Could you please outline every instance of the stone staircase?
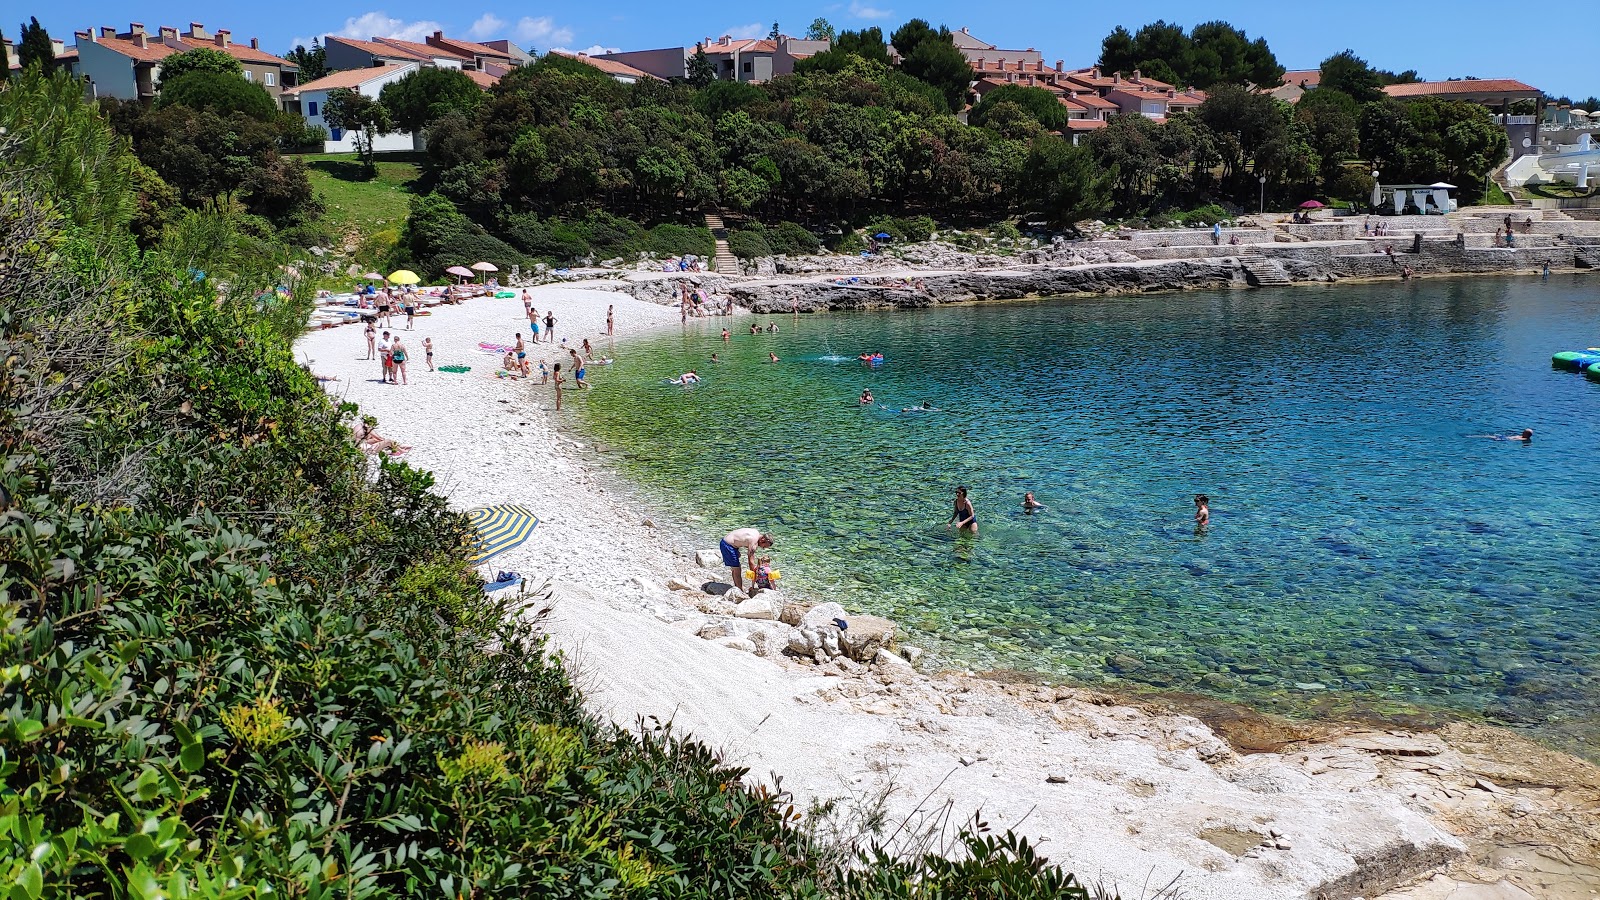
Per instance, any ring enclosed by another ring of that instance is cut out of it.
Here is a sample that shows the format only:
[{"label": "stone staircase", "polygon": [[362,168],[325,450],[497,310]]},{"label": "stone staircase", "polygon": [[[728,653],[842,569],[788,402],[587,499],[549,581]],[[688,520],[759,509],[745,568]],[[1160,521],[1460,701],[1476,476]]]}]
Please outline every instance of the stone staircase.
[{"label": "stone staircase", "polygon": [[1577,266],[1600,271],[1600,245],[1577,245],[1574,247]]},{"label": "stone staircase", "polygon": [[1291,284],[1288,274],[1279,261],[1267,258],[1257,253],[1244,253],[1237,256],[1240,265],[1249,280],[1258,287],[1287,285]]},{"label": "stone staircase", "polygon": [[706,210],[703,215],[705,224],[714,236],[715,246],[714,269],[719,274],[736,276],[741,274],[738,259],[731,253],[726,238],[726,226],[718,210]]}]

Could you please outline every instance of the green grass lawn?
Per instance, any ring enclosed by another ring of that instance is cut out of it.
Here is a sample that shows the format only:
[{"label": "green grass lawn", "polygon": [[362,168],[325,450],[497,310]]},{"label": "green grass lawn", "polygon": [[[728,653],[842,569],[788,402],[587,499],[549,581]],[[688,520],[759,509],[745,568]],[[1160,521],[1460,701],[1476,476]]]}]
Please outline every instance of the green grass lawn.
[{"label": "green grass lawn", "polygon": [[377,243],[391,246],[398,238],[399,230],[407,215],[409,200],[421,178],[420,153],[391,153],[377,155],[377,177],[370,180],[364,177],[361,166],[354,154],[306,154],[298,157],[306,164],[311,184],[326,206],[326,222],[340,235],[358,234],[357,244]]}]

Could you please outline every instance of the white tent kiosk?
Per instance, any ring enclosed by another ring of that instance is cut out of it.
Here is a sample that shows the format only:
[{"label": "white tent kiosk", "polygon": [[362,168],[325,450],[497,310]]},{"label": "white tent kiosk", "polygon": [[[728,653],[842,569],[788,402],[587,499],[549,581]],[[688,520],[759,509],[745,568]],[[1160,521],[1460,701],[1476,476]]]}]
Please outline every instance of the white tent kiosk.
[{"label": "white tent kiosk", "polygon": [[1410,207],[1414,214],[1441,215],[1457,210],[1457,200],[1449,194],[1458,188],[1442,181],[1433,184],[1377,185],[1373,189],[1372,205],[1375,210],[1387,211],[1391,208],[1396,215],[1405,214]]}]

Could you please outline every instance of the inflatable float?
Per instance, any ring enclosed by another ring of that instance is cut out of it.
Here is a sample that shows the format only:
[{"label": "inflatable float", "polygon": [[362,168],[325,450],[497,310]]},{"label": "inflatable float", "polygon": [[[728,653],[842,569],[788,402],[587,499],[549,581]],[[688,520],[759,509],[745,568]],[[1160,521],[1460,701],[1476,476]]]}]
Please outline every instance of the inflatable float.
[{"label": "inflatable float", "polygon": [[1600,349],[1591,348],[1584,351],[1566,351],[1555,353],[1552,358],[1552,367],[1572,371],[1586,371],[1600,361]]}]

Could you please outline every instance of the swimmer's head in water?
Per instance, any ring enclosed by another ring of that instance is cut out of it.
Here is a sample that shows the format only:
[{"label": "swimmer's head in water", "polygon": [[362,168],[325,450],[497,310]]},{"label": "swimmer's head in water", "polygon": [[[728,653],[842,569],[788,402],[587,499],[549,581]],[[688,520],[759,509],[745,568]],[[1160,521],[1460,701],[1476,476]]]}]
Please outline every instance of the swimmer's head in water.
[{"label": "swimmer's head in water", "polygon": [[1529,428],[1525,428],[1521,433],[1520,437],[1525,440],[1531,439],[1533,433],[1533,429]]}]

